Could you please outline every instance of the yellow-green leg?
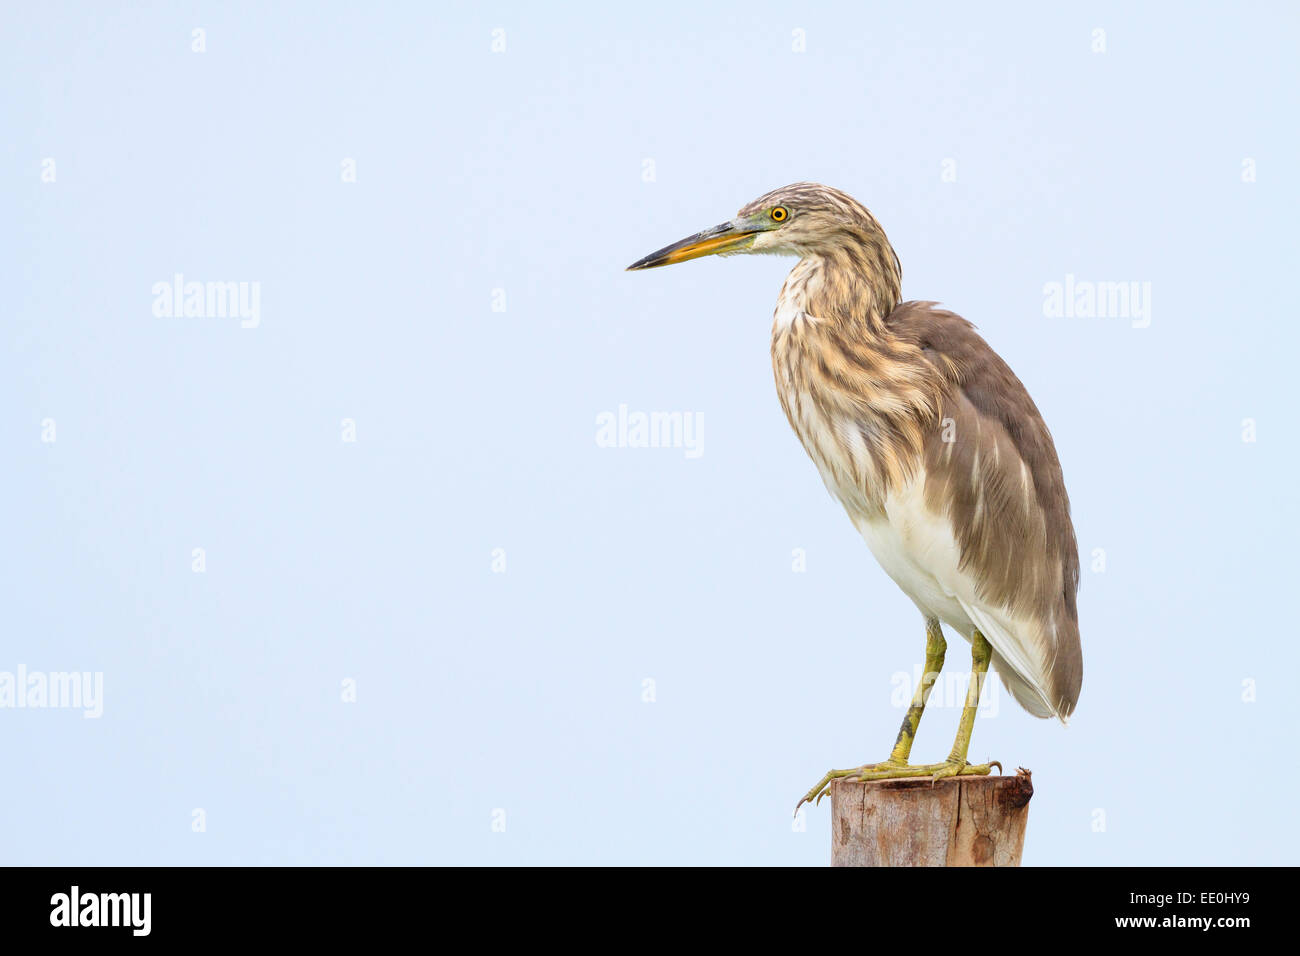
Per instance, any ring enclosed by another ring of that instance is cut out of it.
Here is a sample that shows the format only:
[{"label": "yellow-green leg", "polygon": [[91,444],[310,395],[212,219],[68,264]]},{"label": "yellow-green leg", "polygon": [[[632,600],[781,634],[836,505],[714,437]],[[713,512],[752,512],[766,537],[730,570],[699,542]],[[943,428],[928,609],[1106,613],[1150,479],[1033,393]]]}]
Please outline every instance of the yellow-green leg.
[{"label": "yellow-green leg", "polygon": [[917,730],[930,693],[942,670],[946,653],[946,644],[940,623],[935,617],[926,621],[927,636],[925,668],[919,685],[902,723],[892,751],[884,765],[906,766]]},{"label": "yellow-green leg", "polygon": [[991,661],[992,649],[988,640],[976,629],[972,638],[972,672],[953,748],[947,760],[935,770],[932,776],[936,779],[962,774],[988,774],[995,764],[1001,772],[1001,764],[996,761],[980,765],[968,764],[967,756],[983,683]]},{"label": "yellow-green leg", "polygon": [[935,779],[962,774],[987,775],[995,765],[1002,770],[998,761],[973,766],[966,760],[983,682],[990,663],[992,650],[986,638],[977,629],[972,635],[972,673],[953,748],[947,760],[941,764],[909,765],[907,761],[930,692],[939,675],[945,656],[946,646],[938,619],[927,619],[927,644],[925,673],[906,714],[890,756],[886,761],[851,769],[830,771],[803,798],[796,807],[796,812],[803,803],[813,801],[817,803],[828,792],[831,780],[856,775],[861,781],[921,776],[930,776]]}]

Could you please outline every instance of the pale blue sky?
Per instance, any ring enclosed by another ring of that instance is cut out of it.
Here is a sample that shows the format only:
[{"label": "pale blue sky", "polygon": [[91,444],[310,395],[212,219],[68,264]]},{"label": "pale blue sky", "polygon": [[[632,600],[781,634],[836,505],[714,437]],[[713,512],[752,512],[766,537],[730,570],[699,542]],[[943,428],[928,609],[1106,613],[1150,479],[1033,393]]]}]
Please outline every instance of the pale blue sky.
[{"label": "pale blue sky", "polygon": [[[1026,864],[1294,863],[1298,840],[1255,809],[1296,785],[1295,473],[1296,76],[1293,4],[924,5],[790,4],[508,5],[42,4],[6,7],[0,41],[0,267],[8,294],[0,372],[5,447],[0,672],[103,672],[103,711],[1,708],[0,861],[33,864],[424,863],[825,864],[830,852],[825,805],[793,832],[789,810],[826,768],[882,759],[898,727],[890,677],[919,665],[925,636],[916,610],[878,568],[791,433],[774,394],[768,352],[772,305],[791,260],[731,258],[630,275],[622,267],[792,180],[824,181],[872,207],[902,258],[906,297],[939,300],[972,320],[1025,381],[1057,438],[1083,554],[1084,691],[1070,728],[1031,719],[1008,699],[977,724],[972,754],[1036,773]],[[155,316],[151,288],[179,273],[194,281],[259,283],[260,320]],[[1067,279],[1151,283],[1151,322],[1044,315],[1044,288]],[[598,447],[596,418],[620,407],[697,415],[703,451]],[[914,756],[934,761],[948,753],[957,710],[930,708]],[[965,644],[951,644],[949,668],[967,667]]]}]

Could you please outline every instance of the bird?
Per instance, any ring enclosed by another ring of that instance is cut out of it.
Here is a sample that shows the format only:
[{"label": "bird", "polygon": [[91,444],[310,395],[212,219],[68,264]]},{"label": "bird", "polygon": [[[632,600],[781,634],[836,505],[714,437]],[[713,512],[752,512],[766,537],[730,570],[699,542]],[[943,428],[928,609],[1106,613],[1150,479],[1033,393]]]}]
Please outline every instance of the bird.
[{"label": "bird", "polygon": [[[711,255],[772,254],[798,258],[778,294],[771,334],[771,361],[783,412],[832,496],[838,500],[884,571],[916,606],[924,622],[926,664],[887,759],[826,773],[795,807],[819,803],[837,778],[877,779],[988,775],[1001,761],[973,764],[967,759],[980,693],[990,666],[1019,705],[1034,716],[1067,723],[1076,706],[1082,684],[1082,655],[1078,617],[1079,557],[1063,473],[1051,434],[1024,385],[969,321],[931,301],[901,301],[902,265],[878,220],[845,191],[805,181],[778,188],[743,206],[735,217],[649,254],[626,268],[637,272]],[[942,763],[910,764],[912,744],[947,650],[944,626],[971,645],[971,672],[952,750]]]}]

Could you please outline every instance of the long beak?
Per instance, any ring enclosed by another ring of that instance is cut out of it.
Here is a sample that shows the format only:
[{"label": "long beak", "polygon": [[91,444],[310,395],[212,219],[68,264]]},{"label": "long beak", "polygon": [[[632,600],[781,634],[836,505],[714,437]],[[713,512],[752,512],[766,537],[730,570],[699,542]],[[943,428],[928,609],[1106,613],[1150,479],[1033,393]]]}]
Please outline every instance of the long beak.
[{"label": "long beak", "polygon": [[713,254],[724,254],[741,250],[749,245],[758,231],[728,221],[700,232],[648,255],[627,267],[627,272],[659,267]]}]

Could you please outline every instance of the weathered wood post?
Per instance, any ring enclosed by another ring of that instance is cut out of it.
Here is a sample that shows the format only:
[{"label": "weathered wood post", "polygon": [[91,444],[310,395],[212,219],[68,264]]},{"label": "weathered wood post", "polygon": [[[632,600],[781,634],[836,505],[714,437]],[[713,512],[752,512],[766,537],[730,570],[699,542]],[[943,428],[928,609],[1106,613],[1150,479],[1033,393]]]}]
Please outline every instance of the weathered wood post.
[{"label": "weathered wood post", "polygon": [[930,778],[909,778],[864,782],[852,777],[837,779],[831,783],[832,866],[1020,866],[1030,801],[1033,791],[1030,772],[1021,769],[1014,775],[965,776],[942,779],[932,784]]}]

